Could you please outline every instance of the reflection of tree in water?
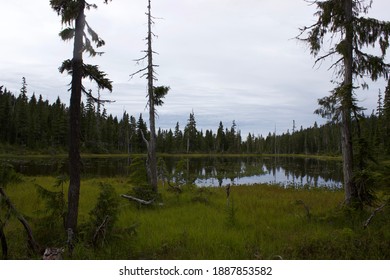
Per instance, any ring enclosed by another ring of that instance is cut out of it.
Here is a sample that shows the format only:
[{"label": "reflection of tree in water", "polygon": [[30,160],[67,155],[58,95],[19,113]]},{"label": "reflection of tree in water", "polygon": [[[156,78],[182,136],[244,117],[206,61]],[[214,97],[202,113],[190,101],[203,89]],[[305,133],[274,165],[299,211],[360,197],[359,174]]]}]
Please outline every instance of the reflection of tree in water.
[{"label": "reflection of tree in water", "polygon": [[[289,186],[313,186],[337,184],[342,181],[342,172],[341,163],[337,161],[326,161],[314,159],[286,157],[225,157],[162,157],[166,174],[173,182],[176,178],[184,184],[194,184],[200,181],[206,181],[205,185],[222,186],[228,184],[248,184],[248,178],[255,178],[257,183],[275,183],[280,184],[281,177]],[[108,158],[100,157],[102,158],[83,158],[83,177],[94,176],[108,177],[119,176],[130,176],[131,172],[129,169],[129,157],[119,158],[114,157]],[[33,160],[7,160],[7,162],[13,165],[16,171],[22,174],[34,176],[59,174],[66,173],[68,163],[66,159],[35,159]],[[249,184],[256,182],[253,180],[249,180]],[[266,177],[268,181],[263,181]]]},{"label": "reflection of tree in water", "polygon": [[294,186],[312,186],[319,187],[321,179],[328,185],[334,183],[335,185],[342,180],[341,167],[341,163],[336,161],[328,161],[309,158],[278,157],[271,158],[264,158],[263,165],[264,163],[264,168],[268,174],[272,174],[276,179],[276,174],[283,170],[288,183]]},{"label": "reflection of tree in water", "polygon": [[[245,178],[267,174],[272,175],[274,179],[273,183],[282,184],[286,184],[290,186],[302,186],[317,187],[321,184],[325,184],[329,187],[333,182],[335,186],[341,179],[340,163],[336,161],[321,161],[316,159],[283,157],[271,157],[267,158],[259,157],[203,157],[201,158],[189,158],[187,162],[188,178],[187,183],[194,184],[198,180],[205,181],[209,180],[210,185],[221,186],[228,184],[237,184],[241,178]],[[284,175],[286,183],[280,182],[278,176]]]}]

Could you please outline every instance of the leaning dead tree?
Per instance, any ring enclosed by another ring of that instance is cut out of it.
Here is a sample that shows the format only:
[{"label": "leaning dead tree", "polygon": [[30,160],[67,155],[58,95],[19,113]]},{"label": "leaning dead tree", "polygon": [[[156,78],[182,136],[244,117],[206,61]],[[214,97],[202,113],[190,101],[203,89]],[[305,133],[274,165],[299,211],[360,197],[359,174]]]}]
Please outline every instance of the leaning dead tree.
[{"label": "leaning dead tree", "polygon": [[2,258],[7,260],[8,256],[8,246],[6,237],[4,229],[8,222],[12,216],[16,217],[22,225],[27,235],[27,239],[28,247],[34,254],[39,254],[41,250],[40,246],[35,239],[31,228],[29,224],[22,214],[20,213],[7,195],[5,191],[6,186],[10,183],[19,181],[18,177],[11,167],[7,165],[2,165],[0,168],[0,202],[5,202],[0,204],[0,213],[4,211],[1,210],[6,210],[4,220],[0,218],[0,242],[2,250]]},{"label": "leaning dead tree", "polygon": [[153,64],[153,55],[157,53],[153,51],[152,47],[153,37],[157,37],[152,31],[152,26],[154,23],[154,18],[151,13],[151,0],[148,0],[148,11],[146,14],[148,18],[148,33],[146,38],[147,44],[147,50],[144,50],[145,56],[136,60],[138,65],[141,61],[147,60],[148,64],[145,68],[141,69],[130,75],[131,78],[138,74],[143,73],[140,78],[146,77],[148,85],[148,91],[147,96],[148,100],[147,104],[149,112],[150,137],[148,141],[143,133],[142,134],[143,139],[146,144],[148,156],[147,157],[147,173],[150,186],[155,194],[158,192],[157,184],[158,180],[157,169],[156,140],[156,130],[155,126],[156,112],[156,106],[160,106],[164,103],[160,100],[165,97],[169,89],[168,87],[155,87],[153,82],[157,81],[155,69],[158,65]]},{"label": "leaning dead tree", "polygon": [[[27,240],[29,249],[31,249],[35,254],[39,254],[40,250],[41,250],[39,245],[36,241],[33,235],[31,228],[29,224],[22,214],[17,210],[7,195],[2,187],[0,187],[0,197],[3,197],[6,205],[7,205],[9,212],[8,218],[9,218],[11,213],[17,218],[24,228],[27,235]],[[3,253],[3,257],[5,260],[8,256],[8,249],[6,240],[3,228],[6,223],[6,222],[2,223],[1,222],[0,231],[1,241]]]}]

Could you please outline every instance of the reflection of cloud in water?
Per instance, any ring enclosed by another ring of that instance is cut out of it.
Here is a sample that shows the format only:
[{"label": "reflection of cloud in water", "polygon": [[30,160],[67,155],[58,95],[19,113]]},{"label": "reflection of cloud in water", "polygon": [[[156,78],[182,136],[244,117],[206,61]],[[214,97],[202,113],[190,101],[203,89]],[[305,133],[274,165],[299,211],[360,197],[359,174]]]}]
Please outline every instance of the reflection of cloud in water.
[{"label": "reflection of cloud in water", "polygon": [[214,177],[208,178],[198,178],[195,182],[196,186],[205,187],[209,186],[216,187],[229,185],[242,185],[265,184],[274,184],[279,185],[283,187],[306,187],[310,188],[315,187],[321,188],[338,189],[342,187],[341,182],[335,180],[329,179],[325,179],[320,176],[314,177],[305,175],[303,176],[294,176],[291,172],[287,171],[281,167],[273,168],[273,170],[268,170],[264,164],[262,174],[249,176],[236,177],[232,180],[233,179],[227,178],[219,179]]}]

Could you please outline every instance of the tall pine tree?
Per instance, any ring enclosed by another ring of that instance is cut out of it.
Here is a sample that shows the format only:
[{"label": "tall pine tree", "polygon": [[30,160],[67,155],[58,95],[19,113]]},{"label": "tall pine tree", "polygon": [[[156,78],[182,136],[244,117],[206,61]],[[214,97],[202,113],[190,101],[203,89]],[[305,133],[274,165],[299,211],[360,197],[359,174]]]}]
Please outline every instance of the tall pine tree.
[{"label": "tall pine tree", "polygon": [[[352,116],[359,116],[359,109],[354,92],[358,85],[356,79],[368,76],[374,81],[381,77],[388,78],[390,67],[385,61],[386,52],[389,46],[390,23],[371,18],[365,17],[373,1],[355,0],[334,0],[316,1],[312,2],[318,7],[315,16],[317,20],[312,26],[301,28],[301,33],[298,37],[309,45],[312,55],[316,57],[316,63],[330,57],[336,57],[335,62],[330,66],[336,70],[339,81],[329,97],[320,100],[321,109],[317,111],[324,116],[330,115],[341,123],[343,165],[345,196],[345,202],[349,205],[356,203],[361,204],[364,199],[360,194],[365,192],[354,183],[354,160],[352,136]],[[381,54],[377,56],[364,51],[370,48],[376,48],[378,45]],[[332,45],[329,49],[323,50],[325,40],[331,38]],[[363,82],[362,87],[366,86]]]},{"label": "tall pine tree", "polygon": [[98,47],[102,47],[105,43],[89,25],[86,21],[85,14],[85,9],[97,8],[96,4],[90,4],[83,0],[50,0],[50,6],[61,16],[62,24],[69,26],[61,31],[60,35],[63,40],[74,40],[73,53],[73,58],[64,61],[60,69],[61,72],[67,71],[72,76],[71,89],[69,126],[70,124],[70,138],[69,145],[70,179],[68,195],[68,211],[66,225],[68,232],[76,232],[77,227],[80,187],[81,160],[80,155],[80,140],[81,98],[82,92],[88,94],[82,83],[83,78],[88,78],[92,81],[95,81],[100,89],[107,89],[112,92],[112,84],[110,80],[106,78],[106,74],[99,70],[98,66],[94,65],[84,64],[83,59],[83,53],[86,52],[91,56],[103,54],[95,51],[94,44]]}]

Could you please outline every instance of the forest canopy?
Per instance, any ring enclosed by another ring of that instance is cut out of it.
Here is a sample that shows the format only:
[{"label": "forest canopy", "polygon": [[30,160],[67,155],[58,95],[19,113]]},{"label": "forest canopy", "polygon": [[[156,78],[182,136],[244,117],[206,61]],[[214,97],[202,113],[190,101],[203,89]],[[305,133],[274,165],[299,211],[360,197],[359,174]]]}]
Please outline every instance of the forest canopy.
[{"label": "forest canopy", "polygon": [[[336,155],[341,154],[339,129],[338,125],[330,123],[320,126],[315,123],[309,128],[296,128],[292,124],[292,129],[278,135],[271,131],[266,135],[242,135],[234,119],[231,124],[218,123],[214,130],[197,127],[195,113],[191,111],[186,124],[177,123],[172,129],[157,129],[157,151],[161,153],[242,153],[273,154],[313,154]],[[0,140],[2,145],[11,145],[31,150],[52,151],[66,151],[68,140],[68,128],[69,108],[59,98],[53,103],[43,99],[42,95],[28,94],[27,87],[23,78],[20,94],[16,95],[2,86],[0,92],[0,122],[2,129],[0,133]],[[104,106],[95,102],[93,98],[87,98],[86,102],[81,104],[82,116],[81,126],[82,144],[82,151],[96,153],[146,153],[146,147],[141,135],[141,130],[148,137],[148,129],[143,115],[134,116],[124,111],[121,118],[108,114]],[[389,95],[388,91],[384,96],[380,91],[378,98],[378,108],[362,120],[363,133],[377,154],[388,154],[390,150],[389,136],[390,130],[388,126],[390,116]]]}]

